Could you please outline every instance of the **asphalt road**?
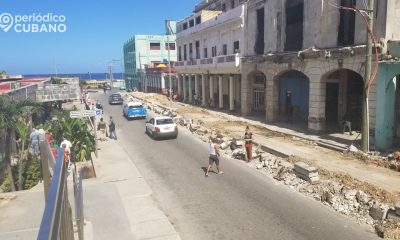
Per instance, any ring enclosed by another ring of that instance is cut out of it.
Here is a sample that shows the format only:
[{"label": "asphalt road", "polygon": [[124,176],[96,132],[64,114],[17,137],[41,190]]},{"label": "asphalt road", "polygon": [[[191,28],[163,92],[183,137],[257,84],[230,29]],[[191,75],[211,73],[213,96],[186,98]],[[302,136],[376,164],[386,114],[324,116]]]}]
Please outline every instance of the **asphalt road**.
[{"label": "asphalt road", "polygon": [[118,140],[127,152],[154,192],[154,198],[173,224],[183,239],[259,239],[300,240],[339,240],[347,239],[355,240],[380,239],[373,233],[367,232],[366,228],[339,214],[325,206],[290,189],[259,173],[242,162],[221,157],[221,168],[226,173],[222,175],[212,174],[205,179],[203,168],[207,167],[208,161],[208,145],[199,140],[181,127],[177,140],[169,140],[155,141],[145,134],[145,120],[137,120],[129,121],[122,117],[122,106],[110,106],[107,102],[107,95],[99,94],[96,98],[100,100],[103,104],[106,115],[112,115],[117,125]]}]

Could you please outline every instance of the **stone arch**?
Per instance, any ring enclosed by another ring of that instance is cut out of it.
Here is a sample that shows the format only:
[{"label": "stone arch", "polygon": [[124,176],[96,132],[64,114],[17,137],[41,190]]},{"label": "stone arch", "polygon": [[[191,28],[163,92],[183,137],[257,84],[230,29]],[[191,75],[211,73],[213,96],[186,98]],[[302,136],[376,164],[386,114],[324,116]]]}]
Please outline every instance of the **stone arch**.
[{"label": "stone arch", "polygon": [[278,109],[278,115],[277,117],[278,121],[297,122],[307,122],[309,113],[309,96],[310,82],[309,77],[302,72],[297,70],[285,70],[275,75],[274,80],[274,86],[276,86],[274,90],[275,94],[274,94],[277,99]]},{"label": "stone arch", "polygon": [[248,74],[249,83],[251,90],[251,110],[257,112],[261,112],[265,111],[266,103],[266,90],[267,80],[266,76],[263,72],[258,70],[254,70]]},{"label": "stone arch", "polygon": [[342,126],[343,121],[350,121],[352,124],[352,130],[361,130],[362,102],[364,81],[362,76],[357,72],[348,68],[336,68],[338,69],[331,70],[322,75],[321,80],[322,84],[324,84],[326,88],[325,93],[325,113],[326,127],[328,131],[342,131],[341,124]]}]

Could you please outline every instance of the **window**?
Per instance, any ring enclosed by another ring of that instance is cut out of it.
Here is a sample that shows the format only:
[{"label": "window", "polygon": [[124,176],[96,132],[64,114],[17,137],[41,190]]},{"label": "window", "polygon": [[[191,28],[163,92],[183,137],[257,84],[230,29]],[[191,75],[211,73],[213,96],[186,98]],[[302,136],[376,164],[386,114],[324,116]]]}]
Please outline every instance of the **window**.
[{"label": "window", "polygon": [[240,53],[240,48],[239,41],[235,41],[233,45],[233,52],[236,53]]},{"label": "window", "polygon": [[196,17],[196,25],[200,24],[201,22],[201,16],[197,16],[199,17]]},{"label": "window", "polygon": [[264,52],[264,12],[264,8],[262,8],[257,10],[257,14],[256,18],[257,22],[257,28],[256,39],[254,49],[256,54],[263,54]]},{"label": "window", "polygon": [[165,48],[168,50],[169,47],[169,50],[175,50],[175,43],[165,43]]},{"label": "window", "polygon": [[208,58],[208,52],[207,48],[203,48],[203,58]]},{"label": "window", "polygon": [[217,54],[217,48],[218,47],[214,46],[212,48],[212,57],[215,57]]},{"label": "window", "polygon": [[188,60],[187,59],[187,52],[186,43],[184,46],[184,61]]},{"label": "window", "polygon": [[181,50],[181,46],[179,46],[178,49],[178,60],[181,61],[182,61]]},{"label": "window", "polygon": [[196,59],[200,59],[200,42],[198,41],[197,40],[195,44],[196,52]]},{"label": "window", "polygon": [[189,45],[189,59],[192,60],[193,58],[193,45],[191,42]]},{"label": "window", "polygon": [[183,30],[186,30],[188,28],[188,24],[187,23],[183,23]]},{"label": "window", "polygon": [[157,43],[150,43],[150,50],[160,50],[160,43],[159,42]]},{"label": "window", "polygon": [[163,125],[170,124],[174,124],[173,120],[169,118],[165,119],[160,119],[156,120],[156,125]]},{"label": "window", "polygon": [[304,0],[291,0],[286,2],[286,32],[285,51],[297,51],[302,49],[303,41],[303,29],[304,7]]},{"label": "window", "polygon": [[223,47],[223,53],[222,51],[223,55],[227,55],[227,44],[224,44]]},{"label": "window", "polygon": [[193,27],[194,25],[194,20],[193,19],[189,21],[189,27]]},{"label": "window", "polygon": [[235,8],[235,1],[233,0],[231,0],[231,9]]},{"label": "window", "polygon": [[[350,45],[354,44],[355,26],[355,12],[346,10],[339,10],[340,12],[340,20],[338,36],[338,45],[341,46]],[[356,5],[356,0],[341,0],[341,6],[344,7],[351,7]]]}]

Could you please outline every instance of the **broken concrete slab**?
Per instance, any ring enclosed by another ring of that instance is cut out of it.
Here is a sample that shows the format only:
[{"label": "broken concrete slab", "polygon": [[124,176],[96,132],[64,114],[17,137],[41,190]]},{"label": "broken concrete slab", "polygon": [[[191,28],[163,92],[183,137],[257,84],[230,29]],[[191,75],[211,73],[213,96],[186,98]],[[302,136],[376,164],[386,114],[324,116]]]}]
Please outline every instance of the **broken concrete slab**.
[{"label": "broken concrete slab", "polygon": [[394,207],[397,214],[400,216],[400,202],[397,202]]},{"label": "broken concrete slab", "polygon": [[369,215],[375,220],[385,220],[386,218],[389,207],[383,204],[376,204],[372,206],[369,211]]},{"label": "broken concrete slab", "polygon": [[387,219],[390,219],[400,223],[400,215],[397,214],[395,209],[389,209],[387,213]]}]

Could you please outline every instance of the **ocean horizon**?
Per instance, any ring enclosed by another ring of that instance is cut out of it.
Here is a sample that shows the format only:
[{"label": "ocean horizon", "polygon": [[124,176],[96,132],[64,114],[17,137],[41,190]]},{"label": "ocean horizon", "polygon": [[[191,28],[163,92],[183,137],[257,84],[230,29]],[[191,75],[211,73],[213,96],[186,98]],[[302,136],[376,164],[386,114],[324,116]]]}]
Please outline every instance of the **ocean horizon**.
[{"label": "ocean horizon", "polygon": [[[48,77],[77,77],[81,80],[102,80],[109,79],[109,74],[107,73],[64,73],[62,74],[24,74],[22,75],[26,78]],[[123,79],[123,73],[113,73],[113,79]]]}]

